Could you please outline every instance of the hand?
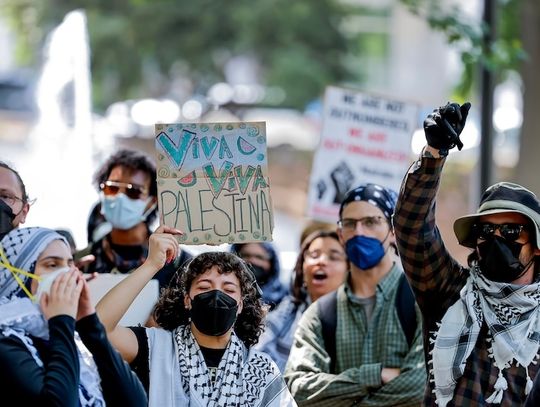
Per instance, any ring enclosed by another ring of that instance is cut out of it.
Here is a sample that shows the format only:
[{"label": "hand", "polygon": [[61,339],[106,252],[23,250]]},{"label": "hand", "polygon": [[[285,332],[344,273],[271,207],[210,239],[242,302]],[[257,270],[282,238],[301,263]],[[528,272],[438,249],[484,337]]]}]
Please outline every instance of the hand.
[{"label": "hand", "polygon": [[47,320],[58,315],[67,315],[76,318],[79,300],[83,286],[83,281],[77,277],[79,277],[79,271],[74,269],[57,277],[52,284],[49,294],[43,293],[40,303],[43,314]]},{"label": "hand", "polygon": [[161,225],[149,238],[149,249],[148,256],[145,262],[145,264],[154,268],[157,273],[164,265],[171,262],[178,256],[179,246],[174,236],[175,235],[181,235],[184,233],[177,229]]},{"label": "hand", "polygon": [[427,142],[429,146],[439,150],[440,156],[446,156],[449,150],[457,146],[460,151],[463,145],[459,137],[464,127],[471,104],[467,102],[462,105],[455,103],[448,103],[444,106],[434,110],[425,120],[423,125]]},{"label": "hand", "polygon": [[80,270],[84,270],[87,266],[95,261],[95,256],[91,254],[84,256],[79,259],[75,261],[75,266]]},{"label": "hand", "polygon": [[89,278],[81,273],[79,273],[79,280],[82,280],[82,289],[78,304],[78,309],[76,319],[78,321],[83,318],[96,312],[95,308],[91,301],[90,292],[88,281],[96,277],[97,273],[93,273]]},{"label": "hand", "polygon": [[399,368],[382,368],[381,373],[381,380],[383,384],[386,384],[395,378],[398,377],[401,371]]}]

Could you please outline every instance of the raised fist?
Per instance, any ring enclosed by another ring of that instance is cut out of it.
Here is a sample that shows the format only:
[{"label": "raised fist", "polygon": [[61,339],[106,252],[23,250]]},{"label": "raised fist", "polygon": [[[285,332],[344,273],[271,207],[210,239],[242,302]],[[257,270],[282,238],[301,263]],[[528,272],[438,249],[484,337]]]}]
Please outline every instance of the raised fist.
[{"label": "raised fist", "polygon": [[440,156],[446,156],[451,149],[457,146],[460,151],[463,145],[459,137],[464,127],[471,104],[467,102],[460,106],[459,104],[450,102],[445,105],[434,110],[424,121],[424,130],[428,145],[439,150]]}]

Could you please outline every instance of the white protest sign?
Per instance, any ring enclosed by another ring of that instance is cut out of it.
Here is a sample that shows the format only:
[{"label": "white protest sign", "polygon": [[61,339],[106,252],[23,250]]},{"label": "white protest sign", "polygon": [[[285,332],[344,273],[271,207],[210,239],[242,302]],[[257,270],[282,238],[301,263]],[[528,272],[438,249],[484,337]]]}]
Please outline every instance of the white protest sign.
[{"label": "white protest sign", "polygon": [[418,106],[414,104],[337,87],[327,87],[324,102],[323,128],[321,134],[321,141],[314,158],[311,175],[308,199],[308,217],[334,223],[338,220],[339,206],[347,191],[364,182],[376,183],[398,191],[402,180],[410,164],[412,134],[415,128],[418,111]]},{"label": "white protest sign", "polygon": [[158,179],[158,204],[162,221],[165,225],[181,229],[185,234],[178,239],[185,244],[216,244],[242,242],[272,241],[273,215],[267,167],[265,122],[253,122],[251,123],[209,123],[159,124],[155,125]]}]

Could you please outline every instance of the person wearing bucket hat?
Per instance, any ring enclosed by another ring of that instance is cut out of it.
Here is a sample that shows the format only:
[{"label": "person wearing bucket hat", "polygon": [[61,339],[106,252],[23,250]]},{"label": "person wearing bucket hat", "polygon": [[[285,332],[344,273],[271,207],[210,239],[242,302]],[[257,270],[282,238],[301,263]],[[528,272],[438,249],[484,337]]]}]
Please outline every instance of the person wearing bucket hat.
[{"label": "person wearing bucket hat", "polygon": [[[299,404],[323,406],[349,406],[354,405],[403,406],[419,405],[422,399],[424,385],[426,378],[422,342],[420,316],[393,247],[395,238],[391,225],[391,219],[397,196],[396,192],[377,184],[365,183],[348,192],[341,203],[338,225],[338,236],[350,263],[349,272],[344,283],[335,291],[323,296],[309,306],[300,319],[285,371],[285,379],[293,395]],[[408,294],[408,301],[397,300],[404,297]],[[400,316],[406,313],[408,318]]]},{"label": "person wearing bucket hat", "polygon": [[393,220],[397,244],[404,268],[422,313],[424,324],[423,334],[430,379],[427,384],[424,400],[424,405],[451,406],[496,404],[507,405],[523,405],[533,386],[533,379],[537,375],[540,338],[540,283],[539,279],[540,203],[533,193],[520,185],[508,182],[500,182],[490,187],[483,193],[479,207],[475,213],[458,218],[454,224],[454,231],[459,244],[472,249],[466,268],[459,264],[446,249],[435,221],[436,196],[446,156],[451,148],[462,146],[460,138],[471,104],[448,103],[428,116],[424,123],[427,143],[419,159],[411,167],[402,184]]}]

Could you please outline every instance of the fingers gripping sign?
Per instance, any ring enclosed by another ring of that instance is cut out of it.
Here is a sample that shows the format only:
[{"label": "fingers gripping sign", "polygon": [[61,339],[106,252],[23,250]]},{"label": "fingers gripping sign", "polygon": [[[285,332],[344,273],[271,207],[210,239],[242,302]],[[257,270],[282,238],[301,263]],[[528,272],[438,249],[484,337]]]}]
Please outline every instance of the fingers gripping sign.
[{"label": "fingers gripping sign", "polygon": [[171,262],[177,257],[179,249],[178,243],[174,235],[181,235],[184,233],[177,229],[162,225],[150,236],[149,243],[149,253],[146,262],[156,268],[156,270],[160,270],[164,265]]},{"label": "fingers gripping sign", "polygon": [[439,153],[442,157],[448,155],[449,150],[457,146],[460,151],[463,146],[460,136],[465,124],[471,104],[467,102],[460,106],[459,104],[450,102],[445,105],[434,110],[424,121],[424,129],[428,145],[439,150]]}]

